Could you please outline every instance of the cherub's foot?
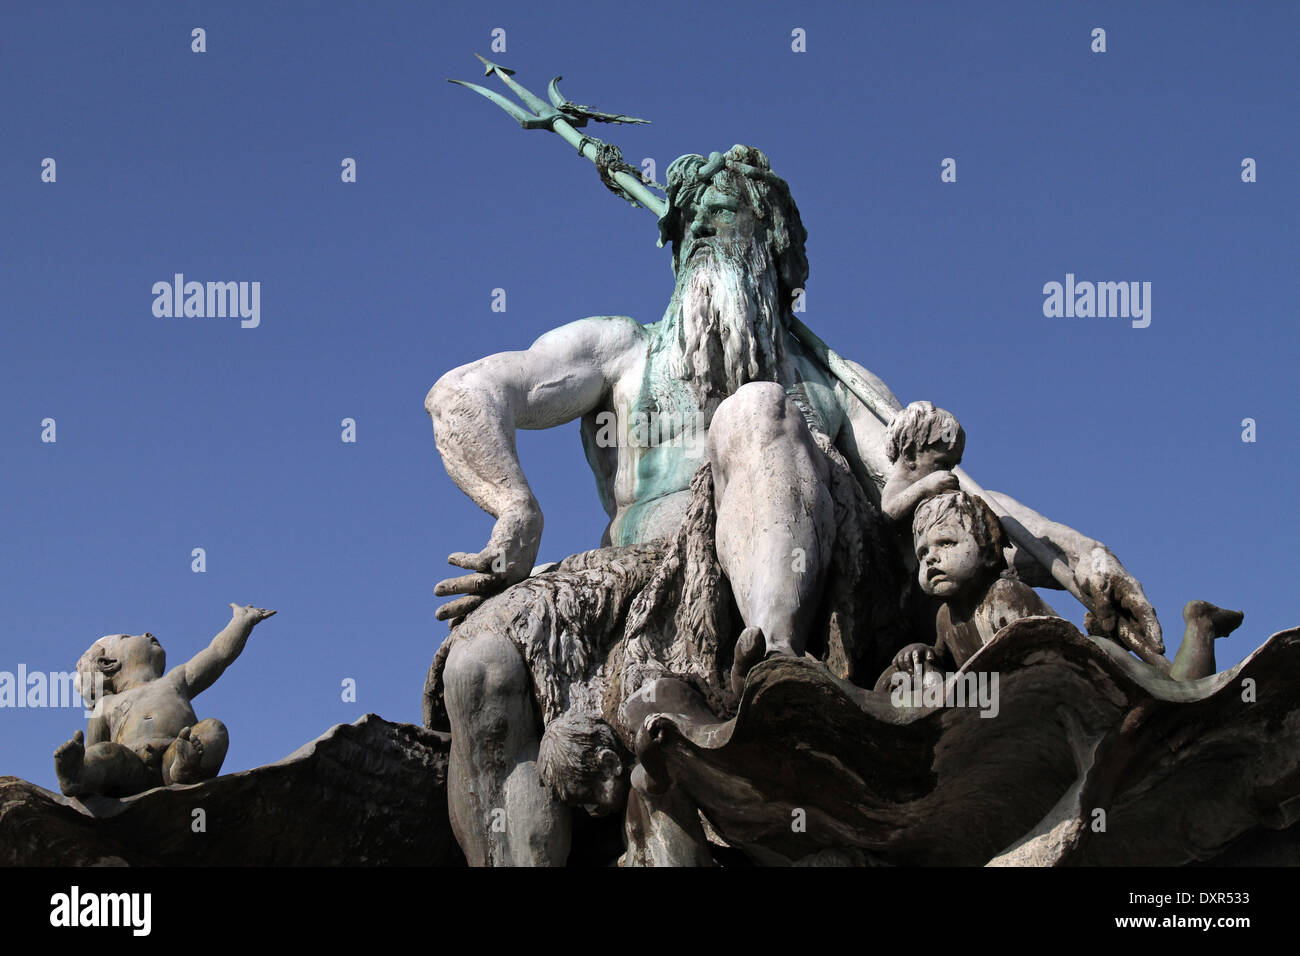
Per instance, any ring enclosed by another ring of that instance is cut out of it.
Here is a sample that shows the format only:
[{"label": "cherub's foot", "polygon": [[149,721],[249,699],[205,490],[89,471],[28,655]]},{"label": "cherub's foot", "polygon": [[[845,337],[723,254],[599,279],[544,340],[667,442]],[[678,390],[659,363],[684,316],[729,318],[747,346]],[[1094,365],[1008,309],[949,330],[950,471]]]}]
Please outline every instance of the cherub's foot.
[{"label": "cherub's foot", "polygon": [[200,738],[192,736],[190,727],[185,727],[180,732],[174,742],[168,749],[163,769],[164,785],[195,783],[204,779],[202,768],[203,746]]},{"label": "cherub's foot", "polygon": [[1220,608],[1208,602],[1196,600],[1185,605],[1183,612],[1184,622],[1189,625],[1200,623],[1207,625],[1215,638],[1226,637],[1240,625],[1244,618],[1244,612]]},{"label": "cherub's foot", "polygon": [[243,617],[248,619],[255,624],[278,613],[274,610],[253,607],[252,605],[240,606],[232,602],[230,605],[236,617]]},{"label": "cherub's foot", "polygon": [[73,738],[58,747],[53,754],[57,779],[62,793],[67,796],[79,796],[85,791],[81,781],[85,754],[83,731],[76,731]]},{"label": "cherub's foot", "polygon": [[732,690],[739,696],[743,688],[746,676],[753,666],[763,659],[767,650],[767,643],[761,628],[751,626],[744,629],[735,644],[731,681]]}]

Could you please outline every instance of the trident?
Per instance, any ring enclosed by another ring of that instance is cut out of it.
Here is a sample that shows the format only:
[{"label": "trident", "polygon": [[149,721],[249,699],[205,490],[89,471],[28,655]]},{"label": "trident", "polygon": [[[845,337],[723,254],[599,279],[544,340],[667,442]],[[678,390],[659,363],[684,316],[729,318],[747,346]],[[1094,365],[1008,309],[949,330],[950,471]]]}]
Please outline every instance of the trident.
[{"label": "trident", "polygon": [[[449,78],[448,82],[467,87],[498,105],[525,129],[549,129],[570,143],[582,156],[595,164],[606,186],[635,206],[643,206],[661,218],[668,212],[668,201],[652,193],[630,165],[625,163],[617,147],[576,131],[592,120],[603,123],[644,124],[650,121],[617,114],[605,113],[567,101],[558,90],[559,75],[548,84],[549,104],[512,79],[514,71],[474,54],[485,66],[485,76],[496,75],[530,108],[526,110],[497,93],[478,85]],[[1010,539],[1047,569],[1055,580],[1091,612],[1094,604],[1084,596],[1068,563],[1010,514],[995,495],[990,494],[960,467],[951,469],[963,491],[982,498],[998,516]],[[891,397],[882,394],[792,313],[788,317],[790,331],[885,427],[902,407]],[[1144,660],[1167,672],[1171,666],[1165,657],[1152,654],[1139,641],[1128,647]]]}]

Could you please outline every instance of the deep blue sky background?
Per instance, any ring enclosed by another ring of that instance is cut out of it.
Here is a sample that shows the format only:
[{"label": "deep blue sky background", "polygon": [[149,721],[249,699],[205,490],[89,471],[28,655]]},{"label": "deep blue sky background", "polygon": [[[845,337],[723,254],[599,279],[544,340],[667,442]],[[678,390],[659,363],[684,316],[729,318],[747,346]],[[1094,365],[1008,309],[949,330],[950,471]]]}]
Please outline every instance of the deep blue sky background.
[{"label": "deep blue sky background", "polygon": [[[1297,623],[1296,368],[1300,6],[1290,3],[889,3],[487,3],[6,3],[0,19],[0,254],[4,315],[0,329],[1,670],[65,670],[102,633],[153,631],[179,664],[227,622],[229,600],[280,609],[196,709],[230,726],[229,771],[277,760],[330,726],[369,712],[417,723],[423,674],[447,627],[432,618],[448,552],[482,548],[492,523],[445,476],[421,401],[442,372],[586,314],[617,313],[658,321],[672,289],[667,250],[656,250],[653,218],[614,199],[558,136],[521,130],[497,109],[444,78],[476,79],[494,27],[506,28],[508,51],[494,56],[539,94],[557,72],[570,99],[655,120],[648,128],[599,128],[634,162],[654,156],[660,177],[677,154],[757,144],[791,185],[809,233],[808,323],[840,351],[879,373],[905,401],[927,398],[956,412],[969,433],[965,465],[977,479],[1109,544],[1146,587],[1176,651],[1184,601],[1199,597],[1246,610],[1245,626],[1218,649],[1221,667],[1236,662],[1273,632]],[[573,426],[520,436],[524,465],[547,515],[542,560],[597,546],[604,518]],[[1121,320],[1044,318],[1041,287],[1069,271],[1081,279],[1153,282],[1153,324],[1141,331]],[[155,319],[151,286],[178,271],[195,280],[260,280],[262,327],[242,330],[235,319]],[[54,788],[50,751],[85,723],[79,710],[0,710],[0,769]],[[958,159],[958,183],[939,183],[940,159]],[[342,157],[358,159],[359,183],[340,183]],[[1089,52],[1092,27],[1108,30],[1108,53]],[[208,53],[190,53],[192,27],[207,28]],[[1258,160],[1259,183],[1240,182],[1242,157]],[[41,444],[40,421],[57,419],[58,444]],[[191,548],[207,549],[208,573],[191,573]],[[44,156],[58,160],[58,183],[39,181]],[[339,441],[344,416],[358,421],[356,445]],[[1245,416],[1258,420],[1258,443],[1240,441]],[[508,312],[489,311],[494,287],[507,289]],[[790,52],[792,28],[807,30],[807,53]],[[1058,592],[1051,600],[1078,623],[1083,612]],[[345,677],[358,681],[357,703],[339,699]]]}]

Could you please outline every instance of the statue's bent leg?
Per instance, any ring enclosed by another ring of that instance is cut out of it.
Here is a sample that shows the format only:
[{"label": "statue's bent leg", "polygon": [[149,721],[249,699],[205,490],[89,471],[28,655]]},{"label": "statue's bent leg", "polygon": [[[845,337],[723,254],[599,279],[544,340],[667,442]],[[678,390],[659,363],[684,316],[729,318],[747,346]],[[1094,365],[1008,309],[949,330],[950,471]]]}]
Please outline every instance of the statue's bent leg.
[{"label": "statue's bent leg", "polygon": [[218,775],[229,747],[228,731],[224,723],[215,718],[207,718],[195,724],[191,736],[200,740],[201,752],[201,765],[205,780]]},{"label": "statue's bent leg", "polygon": [[720,405],[710,425],[709,438],[717,518],[717,552],[745,624],[762,630],[768,652],[802,655],[828,565],[835,533],[827,463],[798,409],[777,383],[748,383]]},{"label": "statue's bent leg", "polygon": [[111,742],[99,742],[84,749],[84,763],[75,787],[71,789],[64,787],[63,792],[70,796],[101,794],[106,796],[121,797],[132,795],[159,785],[161,780],[134,751],[123,745]]},{"label": "statue's bent leg", "polygon": [[208,718],[182,730],[179,736],[169,745],[162,758],[162,777],[164,785],[197,783],[217,776],[228,749],[229,739],[227,729],[222,722],[214,718]]},{"label": "statue's bent leg", "polygon": [[494,626],[501,619],[484,608],[462,625],[448,656],[444,673],[445,699],[453,733],[448,774],[448,798],[451,826],[470,865],[564,865],[570,845],[570,811],[541,781],[535,768],[541,729],[535,713],[529,674],[518,648]]}]

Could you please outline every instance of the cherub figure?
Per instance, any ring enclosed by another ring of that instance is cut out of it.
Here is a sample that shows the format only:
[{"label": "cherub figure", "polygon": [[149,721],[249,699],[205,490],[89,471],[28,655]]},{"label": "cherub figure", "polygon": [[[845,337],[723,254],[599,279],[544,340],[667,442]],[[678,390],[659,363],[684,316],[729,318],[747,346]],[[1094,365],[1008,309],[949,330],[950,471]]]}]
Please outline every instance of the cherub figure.
[{"label": "cherub figure", "polygon": [[958,490],[958,482],[951,470],[961,462],[966,434],[953,415],[927,401],[913,402],[897,413],[889,425],[884,451],[891,464],[891,469],[881,493],[881,508],[895,522],[907,522],[920,502],[929,497]]},{"label": "cherub figure", "polygon": [[[1026,616],[1059,616],[1033,589],[1007,574],[1004,553],[1005,535],[997,517],[982,499],[960,491],[929,497],[914,507],[913,535],[920,585],[925,592],[944,601],[936,616],[936,645],[917,643],[904,647],[876,684],[876,690],[888,689],[894,673],[908,673],[924,684],[928,669],[958,669],[1004,627]],[[1184,609],[1185,634],[1169,676],[1182,681],[1196,680],[1216,673],[1214,641],[1233,632],[1243,620],[1242,612],[1219,608],[1205,601],[1190,601]]]},{"label": "cherub figure", "polygon": [[624,810],[628,794],[629,764],[615,730],[601,719],[568,711],[547,725],[539,745],[537,767],[540,778],[566,804],[580,806],[593,816],[604,816]]},{"label": "cherub figure", "polygon": [[933,647],[919,643],[904,646],[877,684],[877,689],[887,688],[894,672],[912,673],[923,680],[926,668],[958,669],[992,638],[1000,629],[1021,618],[1038,615],[1059,616],[1030,587],[1005,573],[1005,536],[998,518],[981,498],[958,491],[929,497],[916,506],[913,522],[913,535],[920,587],[927,593],[944,601],[936,616],[936,642]]},{"label": "cherub figure", "polygon": [[228,748],[227,729],[221,721],[211,718],[199,722],[191,704],[194,697],[212,685],[241,653],[254,626],[277,612],[232,604],[232,620],[205,648],[184,664],[166,672],[166,653],[154,635],[108,635],[98,640],[82,656],[77,665],[82,697],[93,709],[84,738],[81,730],[54,752],[56,774],[62,791],[67,796],[91,795],[126,796],[161,785],[196,783],[217,776]]}]

